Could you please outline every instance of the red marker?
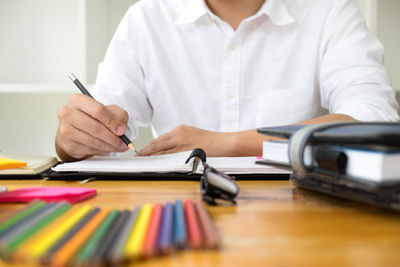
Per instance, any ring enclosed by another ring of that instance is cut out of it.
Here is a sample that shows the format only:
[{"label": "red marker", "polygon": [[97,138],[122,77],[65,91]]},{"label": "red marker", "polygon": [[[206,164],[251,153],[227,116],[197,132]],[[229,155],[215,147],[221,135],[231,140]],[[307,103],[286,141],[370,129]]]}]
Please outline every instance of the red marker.
[{"label": "red marker", "polygon": [[204,234],[204,242],[205,248],[211,249],[215,249],[218,248],[218,235],[215,227],[208,213],[201,200],[198,200],[195,204],[196,209],[199,220],[201,225],[202,231]]},{"label": "red marker", "polygon": [[153,209],[150,221],[145,239],[143,248],[143,252],[146,257],[152,257],[158,254],[158,238],[160,227],[162,211],[162,205],[160,204],[156,204],[153,208]]},{"label": "red marker", "polygon": [[203,246],[203,241],[200,223],[198,218],[196,212],[193,202],[190,200],[186,200],[184,204],[185,215],[186,221],[187,230],[189,238],[189,245],[194,249],[201,249]]}]

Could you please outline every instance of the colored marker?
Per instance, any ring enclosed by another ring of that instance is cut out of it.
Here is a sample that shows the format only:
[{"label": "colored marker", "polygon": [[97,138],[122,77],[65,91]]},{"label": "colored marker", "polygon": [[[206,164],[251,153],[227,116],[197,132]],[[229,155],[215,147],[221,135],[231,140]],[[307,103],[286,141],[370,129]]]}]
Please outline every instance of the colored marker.
[{"label": "colored marker", "polygon": [[126,245],[124,252],[126,258],[138,257],[142,255],[143,253],[143,247],[145,235],[147,231],[148,226],[152,211],[153,207],[151,204],[145,204],[141,210],[139,216],[137,223],[136,223],[132,233],[132,238]]},{"label": "colored marker", "polygon": [[168,202],[164,207],[162,214],[161,224],[160,229],[158,244],[160,251],[165,254],[170,253],[172,252],[173,248],[173,208],[172,203]]},{"label": "colored marker", "polygon": [[187,243],[187,240],[186,225],[184,212],[181,200],[177,200],[175,203],[174,208],[174,220],[173,218],[174,224],[174,230],[173,228],[174,236],[174,246],[178,248],[182,248],[186,247]]},{"label": "colored marker", "polygon": [[18,211],[12,214],[6,219],[2,222],[0,224],[0,234],[2,233],[10,227],[21,220],[26,216],[33,212],[41,206],[45,204],[43,201],[33,201],[32,203]]},{"label": "colored marker", "polygon": [[18,234],[27,230],[32,226],[31,222],[35,223],[39,220],[46,216],[47,216],[49,211],[51,212],[54,211],[54,207],[58,204],[54,202],[52,204],[46,205],[43,206],[34,212],[27,216],[22,220],[17,223],[8,229],[7,231],[3,232],[0,238],[0,243],[5,244],[16,237]]},{"label": "colored marker", "polygon": [[143,248],[143,255],[149,258],[155,256],[158,252],[158,238],[159,236],[161,219],[163,208],[161,204],[158,204],[154,205],[151,217],[145,238]]},{"label": "colored marker", "polygon": [[40,242],[47,236],[49,232],[54,232],[58,227],[58,226],[66,220],[80,208],[77,206],[73,206],[67,211],[59,217],[57,218],[46,227],[41,229],[31,237],[19,246],[13,256],[16,259],[27,260],[28,256],[33,249]]},{"label": "colored marker", "polygon": [[190,247],[194,249],[198,249],[202,248],[203,244],[202,235],[200,225],[197,216],[195,208],[193,202],[190,200],[186,200],[184,203],[185,215],[188,235],[189,237],[189,243]]},{"label": "colored marker", "polygon": [[41,258],[41,262],[45,264],[46,265],[51,262],[55,254],[58,251],[71,239],[96,215],[100,210],[99,208],[95,208],[93,209],[92,209],[87,213],[74,225],[56,242],[51,246]]},{"label": "colored marker", "polygon": [[50,223],[47,227],[41,229],[36,233],[19,246],[13,255],[13,258],[16,259],[25,260],[33,249],[40,242],[49,234],[47,233],[53,233],[58,227],[61,224],[66,220],[80,208],[79,206],[74,206],[69,209],[63,214]]},{"label": "colored marker", "polygon": [[125,210],[122,215],[121,223],[115,230],[114,235],[113,233],[112,238],[108,244],[107,249],[106,249],[104,254],[102,255],[102,259],[106,260],[108,262],[112,261],[111,260],[111,254],[119,238],[121,232],[121,228],[122,230],[126,224],[131,216],[132,212],[128,210]]},{"label": "colored marker", "polygon": [[16,250],[18,246],[22,244],[24,241],[28,239],[41,229],[43,228],[56,218],[62,214],[72,206],[64,202],[58,204],[60,205],[55,206],[53,211],[52,209],[48,210],[47,214],[43,214],[43,217],[39,220],[40,216],[36,221],[32,220],[29,224],[31,225],[24,231],[22,231],[16,236],[7,245],[5,251],[7,254],[12,253]]},{"label": "colored marker", "polygon": [[216,249],[218,246],[218,235],[215,227],[208,213],[201,200],[198,200],[195,204],[195,206],[200,223],[202,231],[203,234],[204,232],[204,242],[205,248],[212,249]]},{"label": "colored marker", "polygon": [[38,223],[26,232],[22,234],[19,236],[8,245],[7,249],[9,253],[15,253],[18,248],[27,240],[28,240],[38,232],[42,229],[43,229],[47,226],[53,221],[63,214],[72,207],[68,204],[64,204],[66,205],[61,206],[58,210],[54,212],[40,222]]},{"label": "colored marker", "polygon": [[39,201],[27,209],[22,210],[21,212],[7,220],[0,225],[0,239],[5,235],[22,224],[28,219],[32,217],[35,213],[46,205],[46,203],[41,201]]},{"label": "colored marker", "polygon": [[129,216],[129,212],[128,210],[124,210],[124,211],[120,213],[118,217],[115,221],[112,226],[108,231],[108,232],[102,240],[99,248],[96,252],[95,257],[96,263],[98,262],[99,263],[103,261],[108,259],[111,250],[115,240],[121,228],[124,224],[126,220]]},{"label": "colored marker", "polygon": [[114,210],[108,215],[98,228],[93,235],[85,244],[81,251],[79,251],[76,257],[76,263],[79,264],[87,263],[95,254],[97,250],[100,245],[101,240],[104,238],[107,232],[112,226],[119,214],[119,210]]},{"label": "colored marker", "polygon": [[126,223],[123,227],[120,233],[110,254],[110,257],[112,265],[118,265],[122,263],[124,259],[124,247],[128,240],[136,222],[140,212],[140,208],[136,207],[133,212],[131,212],[129,217]]},{"label": "colored marker", "polygon": [[34,246],[33,246],[29,256],[30,259],[36,259],[42,255],[54,244],[76,224],[80,220],[90,211],[91,207],[88,205],[84,205],[77,210],[74,214],[59,225],[52,233],[53,234],[48,234]]},{"label": "colored marker", "polygon": [[67,262],[76,252],[92,234],[104,219],[109,213],[109,209],[102,209],[77,233],[59,250],[55,254],[52,261],[51,265],[56,266],[66,266]]}]

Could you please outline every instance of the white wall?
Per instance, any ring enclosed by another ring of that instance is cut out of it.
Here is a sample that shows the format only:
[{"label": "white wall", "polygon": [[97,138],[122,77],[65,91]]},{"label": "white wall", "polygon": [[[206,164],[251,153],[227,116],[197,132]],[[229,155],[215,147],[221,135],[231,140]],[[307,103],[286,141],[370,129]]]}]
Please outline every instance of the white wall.
[{"label": "white wall", "polygon": [[73,70],[78,72],[82,71],[82,62],[80,50],[80,45],[82,42],[82,34],[80,34],[79,20],[81,15],[79,11],[79,0],[69,0],[65,1],[59,0],[0,0],[0,83],[66,83],[65,74]]},{"label": "white wall", "polygon": [[366,19],[367,24],[371,32],[375,34],[384,46],[385,50],[385,66],[391,79],[393,88],[400,93],[400,18],[399,14],[400,10],[400,0],[352,0],[355,2]]},{"label": "white wall", "polygon": [[386,53],[385,54],[385,65],[388,71],[392,81],[393,86],[396,90],[400,92],[400,13],[400,0],[379,0],[380,5],[377,5],[376,15],[378,19],[377,20],[377,35],[381,42],[384,44]]},{"label": "white wall", "polygon": [[[0,150],[17,153],[45,155],[55,155],[54,144],[55,134],[58,126],[57,115],[57,110],[66,103],[72,94],[78,92],[67,76],[69,72],[75,72],[83,83],[88,84],[94,83],[98,64],[103,58],[109,42],[120,20],[126,11],[136,0],[0,0]],[[135,144],[139,149],[151,140],[151,130],[142,127],[140,136],[135,140]]]},{"label": "white wall", "polygon": [[[109,42],[120,20],[126,11],[137,0],[0,0],[0,150],[18,153],[49,155],[55,155],[54,146],[54,138],[58,125],[56,116],[58,108],[66,103],[71,95],[77,91],[66,76],[70,72],[76,73],[84,84],[94,83],[98,64],[102,59]],[[358,5],[370,28],[380,39],[386,48],[386,64],[395,88],[400,91],[400,33],[400,17],[397,13],[400,9],[400,0],[353,0]],[[145,129],[135,142],[140,149],[152,138],[149,129]]]},{"label": "white wall", "polygon": [[109,42],[120,20],[126,11],[137,0],[6,0],[0,0],[0,61],[8,64],[0,64],[0,83],[57,84],[68,84],[67,75],[70,71],[79,74],[81,80],[91,83],[95,81],[98,63],[102,60]]},{"label": "white wall", "polygon": [[25,154],[55,155],[54,148],[54,141],[56,130],[58,124],[57,119],[57,109],[61,106],[65,104],[65,99],[69,99],[70,93],[51,92],[39,93],[35,92],[29,93],[22,92],[20,93],[1,94],[1,106],[0,119],[1,123],[0,144],[0,150],[10,152]]}]

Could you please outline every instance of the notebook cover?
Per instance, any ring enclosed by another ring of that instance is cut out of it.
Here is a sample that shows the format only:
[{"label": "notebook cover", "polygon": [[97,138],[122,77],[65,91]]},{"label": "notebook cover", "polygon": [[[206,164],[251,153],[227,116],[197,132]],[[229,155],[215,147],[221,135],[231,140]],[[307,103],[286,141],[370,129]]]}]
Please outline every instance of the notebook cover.
[{"label": "notebook cover", "polygon": [[41,172],[33,174],[12,174],[0,175],[0,180],[19,180],[24,179],[29,180],[42,179],[45,175],[47,173],[50,171],[50,166],[49,168]]},{"label": "notebook cover", "polygon": [[[316,132],[307,140],[311,142],[328,143],[358,144],[377,145],[385,145],[389,146],[400,147],[400,123],[378,123],[344,122],[330,128]],[[289,125],[287,126],[257,128],[258,133],[266,135],[277,136],[277,137],[288,138],[295,132],[306,125]]]},{"label": "notebook cover", "polygon": [[[192,180],[199,181],[201,177],[201,174],[175,173],[153,173],[149,172],[143,173],[115,173],[93,172],[61,172],[49,171],[42,176],[54,180],[80,180],[92,178],[99,180],[162,180],[181,181],[185,180],[194,181]],[[280,174],[280,173],[275,174],[271,173],[272,174],[237,174],[231,175],[237,180],[289,180],[289,174],[284,173]]]}]

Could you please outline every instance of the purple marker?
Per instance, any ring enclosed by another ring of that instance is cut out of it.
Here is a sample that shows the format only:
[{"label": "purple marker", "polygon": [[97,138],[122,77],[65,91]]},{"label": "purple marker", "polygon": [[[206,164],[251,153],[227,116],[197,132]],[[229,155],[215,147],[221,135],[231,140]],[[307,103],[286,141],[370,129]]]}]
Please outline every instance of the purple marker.
[{"label": "purple marker", "polygon": [[159,238],[158,243],[161,253],[166,254],[170,253],[173,249],[173,205],[169,202],[167,203],[166,203],[163,209],[161,223]]}]

